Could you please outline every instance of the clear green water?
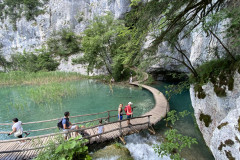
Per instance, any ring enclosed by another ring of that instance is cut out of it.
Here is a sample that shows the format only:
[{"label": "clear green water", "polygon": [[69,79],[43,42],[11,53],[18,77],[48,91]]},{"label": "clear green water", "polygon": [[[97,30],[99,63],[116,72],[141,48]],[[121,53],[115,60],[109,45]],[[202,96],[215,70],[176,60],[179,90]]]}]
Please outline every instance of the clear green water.
[{"label": "clear green water", "polygon": [[[186,110],[187,110],[192,113],[192,116],[188,116],[176,122],[174,126],[181,134],[197,138],[198,144],[196,145],[197,144],[192,145],[191,149],[185,149],[182,154],[183,157],[188,160],[214,160],[214,158],[212,154],[206,145],[203,139],[202,135],[199,130],[196,123],[195,124],[195,119],[193,114],[194,112],[193,108],[191,104],[190,94],[188,90],[184,90],[181,94],[174,95],[170,100],[169,102],[170,106],[170,110],[175,110],[179,112]],[[162,121],[156,125],[157,135],[156,135],[159,139],[163,135],[167,128],[165,127],[165,123]],[[159,82],[156,84],[152,86],[158,89],[163,93],[165,93],[165,89],[164,86],[169,85],[169,83]]]},{"label": "clear green water", "polygon": [[[61,103],[56,102],[38,105],[33,102],[30,97],[28,97],[26,93],[34,86],[8,87],[4,87],[0,88],[0,123],[11,123],[12,118],[16,117],[23,122],[39,121],[44,120],[58,118],[62,117],[65,111],[69,111],[72,116],[102,112],[108,110],[118,109],[118,105],[122,102],[125,106],[129,101],[133,102],[133,106],[137,106],[134,110],[134,116],[138,116],[148,111],[155,106],[154,101],[152,94],[149,91],[134,87],[113,86],[111,90],[109,85],[105,84],[92,80],[80,80],[82,81],[70,82],[72,87],[77,88],[77,93],[73,96],[69,96],[62,98]],[[31,125],[23,125],[24,130],[30,130],[56,126],[56,122],[52,122],[50,123],[43,123]],[[93,116],[89,117],[69,119],[72,123],[82,121],[89,120],[95,118],[106,117],[107,113],[103,115]],[[32,132],[31,135],[32,136],[53,132],[57,132],[59,130],[55,129],[53,130],[37,132]],[[0,131],[11,131],[11,126],[0,126]],[[6,135],[0,134],[0,139],[9,139],[14,138],[13,136],[9,137]],[[117,112],[112,112],[111,115],[117,115]],[[116,118],[112,118],[111,121],[118,119]]]},{"label": "clear green water", "polygon": [[[18,117],[22,122],[38,121],[46,119],[50,119],[62,117],[64,111],[70,111],[71,115],[78,115],[95,113],[118,108],[119,103],[127,104],[130,100],[137,107],[134,111],[134,116],[140,115],[150,110],[154,105],[154,100],[152,94],[149,92],[136,87],[113,86],[113,93],[109,86],[92,80],[81,80],[83,81],[69,82],[77,91],[74,96],[68,96],[62,99],[61,103],[56,103],[37,105],[25,94],[29,89],[33,88],[32,86],[12,87],[8,87],[0,88],[0,123],[11,123],[11,118]],[[214,159],[211,153],[205,144],[201,134],[195,123],[194,117],[189,116],[175,123],[175,128],[179,130],[183,134],[197,138],[199,145],[193,145],[191,149],[184,150],[182,154],[185,159],[190,160],[210,160]],[[173,96],[170,101],[171,110],[175,110],[180,111],[187,110],[193,113],[193,109],[191,105],[190,95],[188,90],[186,90],[180,94]],[[161,143],[163,134],[166,130],[165,123],[162,121],[155,126],[157,133],[156,135],[150,137],[155,141]],[[52,123],[46,123],[35,125],[25,125],[24,130],[36,129],[48,127],[56,126],[56,122]],[[160,82],[152,86],[158,89],[163,93],[165,92],[164,86],[169,85],[167,83]],[[99,118],[99,116],[89,117],[74,119],[69,119],[73,122],[87,120],[93,118]],[[52,130],[36,133],[35,132],[31,133],[31,136],[41,134],[45,134],[51,132],[58,132],[58,130]],[[134,151],[137,145],[138,142],[142,149],[140,140],[146,138],[139,135],[139,139],[134,141]],[[0,126],[0,131],[7,131],[11,130],[11,126]],[[15,137],[10,137],[0,134],[0,139],[9,139]],[[148,160],[151,155],[146,155],[145,155]],[[143,157],[139,156],[140,157],[135,159],[144,159]],[[152,150],[152,145],[147,146]],[[146,141],[150,141],[148,137]],[[128,145],[132,145],[130,141]],[[152,152],[148,153],[152,155]],[[22,105],[15,105],[20,104]]]}]

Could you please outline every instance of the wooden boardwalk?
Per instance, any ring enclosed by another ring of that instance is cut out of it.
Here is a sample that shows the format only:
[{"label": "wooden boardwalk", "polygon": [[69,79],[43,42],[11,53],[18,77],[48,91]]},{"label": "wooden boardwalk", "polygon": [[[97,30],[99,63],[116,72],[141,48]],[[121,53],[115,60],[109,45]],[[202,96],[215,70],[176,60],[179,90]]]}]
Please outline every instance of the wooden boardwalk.
[{"label": "wooden boardwalk", "polygon": [[[150,132],[154,132],[152,125],[154,125],[158,122],[164,117],[165,117],[168,110],[169,110],[169,106],[167,101],[163,94],[156,89],[152,87],[146,85],[142,85],[137,82],[133,82],[132,85],[139,86],[148,90],[153,94],[155,101],[155,107],[150,111],[139,117],[135,117],[131,119],[131,126],[127,126],[126,120],[111,122],[109,122],[110,115],[110,111],[105,111],[108,113],[108,117],[101,118],[109,121],[104,124],[104,131],[101,135],[97,134],[97,126],[81,129],[88,133],[88,136],[83,138],[89,139],[89,143],[91,144],[96,142],[97,143],[105,141],[112,139],[121,138],[119,139],[124,140],[124,136],[132,134],[137,133],[142,130],[149,129]],[[15,160],[30,159],[37,156],[40,151],[46,147],[48,140],[54,140],[58,135],[62,136],[63,132],[53,133],[51,134],[32,137],[19,139],[9,140],[4,140],[0,141],[0,160]],[[57,119],[47,120],[45,121],[56,121]],[[23,144],[20,140],[26,140]],[[74,137],[75,133],[70,133]],[[84,122],[76,123],[77,124],[81,124]],[[80,116],[86,116],[85,114]],[[41,121],[36,123],[42,123]],[[79,117],[77,116],[71,116],[74,117]],[[116,117],[115,115],[111,117]],[[95,120],[96,122],[99,118]]]}]

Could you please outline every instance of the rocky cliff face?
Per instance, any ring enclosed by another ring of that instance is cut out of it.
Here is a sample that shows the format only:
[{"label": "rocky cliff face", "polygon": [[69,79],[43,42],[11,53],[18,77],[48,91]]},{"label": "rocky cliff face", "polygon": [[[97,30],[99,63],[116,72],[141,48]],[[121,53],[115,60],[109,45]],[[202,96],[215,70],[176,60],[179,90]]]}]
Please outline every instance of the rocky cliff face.
[{"label": "rocky cliff face", "polygon": [[[30,51],[41,46],[50,36],[54,31],[58,31],[64,28],[71,28],[75,33],[79,34],[86,28],[90,20],[95,16],[103,15],[107,12],[112,12],[115,18],[121,18],[126,12],[130,10],[130,0],[70,0],[49,0],[48,4],[44,6],[45,8],[45,13],[37,17],[36,16],[36,21],[28,21],[24,18],[19,19],[16,24],[18,30],[14,31],[12,26],[9,22],[9,19],[6,19],[0,22],[0,41],[2,49],[4,56],[9,57],[10,54],[17,52],[22,52],[23,50]],[[82,73],[86,73],[86,70],[80,65],[73,65],[69,62],[63,61],[60,66],[59,70],[70,71],[77,71]]]},{"label": "rocky cliff face", "polygon": [[240,153],[239,155],[240,147],[240,75],[237,71],[234,76],[234,87],[232,91],[226,91],[228,96],[220,98],[215,94],[213,84],[210,82],[202,87],[207,96],[203,99],[198,99],[195,94],[193,87],[190,88],[190,92],[192,103],[195,113],[196,120],[200,130],[202,133],[207,145],[209,146],[213,154],[216,159],[225,159],[233,157],[236,159],[240,159]]},{"label": "rocky cliff face", "polygon": [[[194,67],[196,67],[200,65],[205,62],[209,61],[218,57],[222,57],[224,52],[225,52],[223,48],[216,39],[211,37],[211,36],[205,34],[199,25],[188,37],[183,39],[179,41],[181,48],[185,53],[188,57]],[[157,74],[157,79],[162,81],[165,77],[161,73],[166,74],[166,72],[170,72],[173,71],[182,73],[182,72],[186,73],[190,73],[190,71],[183,65],[179,62],[174,60],[162,58],[153,64],[148,70],[150,73]],[[168,45],[166,41],[165,43],[161,43],[158,47],[156,54],[158,57],[169,56],[179,59],[181,59],[181,56],[176,49],[172,51],[170,47]],[[146,41],[143,46],[143,49],[147,49],[153,40],[152,36],[147,36]],[[224,27],[224,23],[218,24],[218,28],[217,32],[221,33],[223,31]],[[225,34],[218,34],[218,36],[224,43],[226,39],[223,39],[224,35]],[[183,32],[182,35],[184,34]]]}]

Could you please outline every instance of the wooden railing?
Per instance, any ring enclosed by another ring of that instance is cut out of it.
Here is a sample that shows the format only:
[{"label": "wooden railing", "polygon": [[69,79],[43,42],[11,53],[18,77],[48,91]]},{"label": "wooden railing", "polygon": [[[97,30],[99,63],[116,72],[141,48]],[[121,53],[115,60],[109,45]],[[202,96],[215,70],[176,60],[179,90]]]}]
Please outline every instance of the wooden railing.
[{"label": "wooden railing", "polygon": [[[145,115],[147,116],[142,116],[131,118],[131,120],[136,119],[140,119],[148,117],[148,121],[143,123],[131,124],[133,125],[129,126],[122,127],[122,123],[128,120],[127,119],[123,120],[122,120],[111,122],[104,123],[103,125],[109,125],[115,123],[119,123],[119,127],[118,128],[114,128],[110,130],[105,132],[92,135],[85,136],[81,138],[87,139],[91,140],[90,139],[94,137],[99,136],[116,131],[119,131],[119,136],[120,138],[123,134],[123,129],[128,128],[132,128],[135,126],[147,125],[148,127],[151,126],[150,119],[150,117],[153,115]],[[98,125],[97,125],[90,127],[86,128],[82,128],[77,130],[70,130],[62,132],[57,133],[53,133],[44,135],[31,137],[27,138],[16,139],[10,140],[4,140],[0,141],[1,145],[3,143],[7,143],[19,141],[30,140],[30,141],[36,139],[40,139],[46,137],[55,136],[65,134],[69,134],[73,132],[80,132],[98,127]],[[0,154],[7,153],[19,152],[23,152],[33,150],[37,150],[42,149],[48,146],[46,146],[45,144],[45,146],[35,147],[36,148],[20,149],[8,151],[0,151]],[[136,133],[136,130],[133,131]],[[147,129],[146,127],[145,129]]]},{"label": "wooden railing", "polygon": [[[111,116],[111,112],[118,112],[118,110],[110,110],[106,111],[97,113],[81,115],[71,116],[69,116],[69,118],[73,118],[84,117],[98,115],[102,114],[107,113],[107,117],[103,117],[81,122],[73,123],[73,125],[80,124],[84,124],[96,121],[99,121],[101,119],[105,121],[110,122],[110,119],[115,117],[119,117],[118,116],[116,113],[114,116]],[[41,121],[29,122],[22,123],[22,125],[35,124],[39,123],[43,123],[55,121],[58,121],[62,118],[54,118],[56,119],[45,120]],[[32,130],[23,131],[26,132],[35,132],[48,130],[55,129],[58,127],[56,126],[53,127],[45,128],[42,129]],[[0,127],[1,125],[3,126],[10,125],[14,125],[11,123],[0,123]],[[0,132],[0,134],[7,134],[10,132]],[[132,109],[136,108],[137,107],[132,107]],[[123,115],[125,115],[124,113]]]}]

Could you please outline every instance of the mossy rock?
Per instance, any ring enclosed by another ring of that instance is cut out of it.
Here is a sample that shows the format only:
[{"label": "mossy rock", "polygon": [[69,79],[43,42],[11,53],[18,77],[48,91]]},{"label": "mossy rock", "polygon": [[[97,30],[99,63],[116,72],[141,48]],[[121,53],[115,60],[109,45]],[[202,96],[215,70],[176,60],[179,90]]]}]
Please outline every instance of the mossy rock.
[{"label": "mossy rock", "polygon": [[206,115],[202,113],[201,112],[199,119],[199,120],[204,122],[206,127],[210,127],[209,126],[212,121],[211,116],[210,115]]},{"label": "mossy rock", "polygon": [[229,122],[224,122],[226,123],[222,123],[217,127],[219,130],[223,127],[229,124],[227,123]]},{"label": "mossy rock", "polygon": [[122,145],[119,145],[113,144],[109,146],[104,147],[106,148],[101,149],[96,152],[95,152],[91,155],[93,159],[103,158],[108,159],[112,158],[113,157],[117,157],[117,160],[133,160],[133,158],[131,156],[130,152],[127,148]]},{"label": "mossy rock", "polygon": [[225,88],[221,88],[221,86],[215,85],[214,86],[214,91],[218,97],[226,97],[226,93]]},{"label": "mossy rock", "polygon": [[235,160],[235,157],[233,157],[231,151],[226,151],[225,149],[225,153],[228,159],[231,160]]},{"label": "mossy rock", "polygon": [[221,143],[218,148],[219,151],[222,151],[222,148],[227,146],[221,142]]},{"label": "mossy rock", "polygon": [[203,99],[207,96],[206,95],[203,89],[202,90],[202,86],[198,84],[194,85],[194,90],[196,94],[195,97],[196,95],[199,99]]},{"label": "mossy rock", "polygon": [[234,145],[234,141],[233,141],[230,139],[229,139],[225,141],[225,144],[229,146],[230,146]]},{"label": "mossy rock", "polygon": [[238,123],[238,130],[240,133],[240,118],[239,116]]}]

